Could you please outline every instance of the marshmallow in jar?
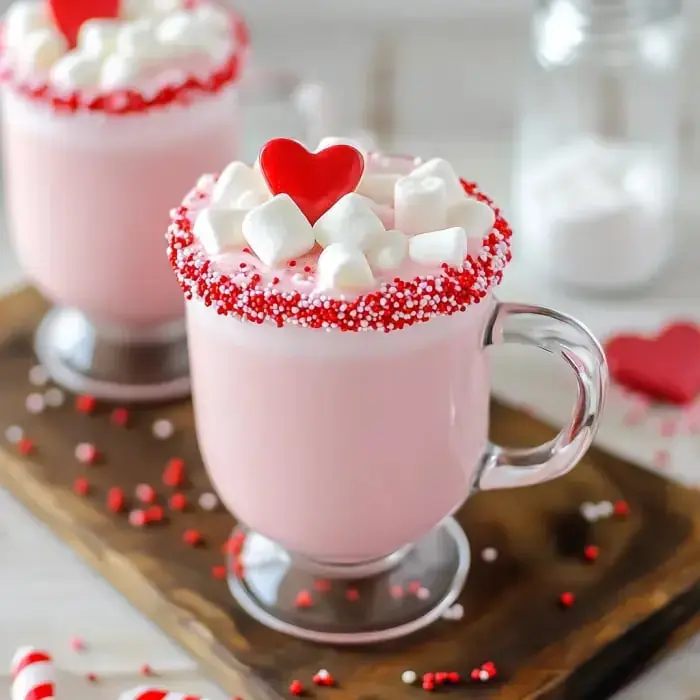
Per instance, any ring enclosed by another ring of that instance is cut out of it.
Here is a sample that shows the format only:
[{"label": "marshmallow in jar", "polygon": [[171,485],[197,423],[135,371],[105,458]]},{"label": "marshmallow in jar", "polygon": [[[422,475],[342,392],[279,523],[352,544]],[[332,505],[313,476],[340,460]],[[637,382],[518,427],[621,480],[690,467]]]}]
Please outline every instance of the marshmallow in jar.
[{"label": "marshmallow in jar", "polygon": [[116,0],[112,3],[68,0],[15,0],[4,17],[0,72],[4,83],[3,113],[5,184],[11,232],[23,269],[49,300],[58,306],[79,309],[95,326],[124,328],[138,336],[139,329],[153,329],[183,317],[182,298],[163,257],[163,231],[167,224],[169,207],[187,190],[198,173],[221,169],[238,151],[235,86],[247,52],[247,33],[239,17],[209,0]]}]

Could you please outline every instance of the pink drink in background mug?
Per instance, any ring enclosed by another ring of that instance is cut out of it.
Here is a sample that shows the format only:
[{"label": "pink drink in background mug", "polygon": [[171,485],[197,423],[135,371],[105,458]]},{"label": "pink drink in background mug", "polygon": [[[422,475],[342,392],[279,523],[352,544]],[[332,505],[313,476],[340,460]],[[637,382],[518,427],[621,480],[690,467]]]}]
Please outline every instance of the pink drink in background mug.
[{"label": "pink drink in background mug", "polygon": [[66,25],[53,16],[45,0],[17,0],[4,16],[1,66],[3,82],[4,177],[10,229],[23,269],[55,307],[39,326],[35,345],[38,356],[56,382],[72,390],[120,401],[158,400],[189,393],[189,383],[183,301],[161,251],[169,207],[202,171],[219,170],[238,153],[236,84],[247,50],[247,32],[238,17],[206,0],[185,5],[174,1],[167,12],[156,12],[155,3],[122,1],[119,17],[87,19],[77,28],[77,46],[68,37]]},{"label": "pink drink in background mug", "polygon": [[[471,561],[467,539],[451,515],[477,490],[529,485],[561,476],[575,466],[595,435],[607,382],[606,362],[598,343],[577,320],[540,307],[498,303],[493,292],[510,257],[511,229],[477,186],[460,181],[446,160],[421,161],[360,153],[346,145],[331,145],[312,156],[277,139],[266,145],[254,169],[235,162],[217,180],[203,178],[174,217],[168,235],[170,259],[186,296],[194,408],[199,443],[207,470],[224,503],[241,521],[230,542],[233,560],[232,592],[240,605],[263,624],[299,637],[329,643],[367,643],[402,636],[435,621],[460,594]],[[503,342],[527,343],[565,358],[578,381],[578,398],[571,423],[550,444],[517,452],[491,444],[488,439],[490,388],[488,346]],[[247,213],[226,207],[242,187],[255,187],[261,202]],[[340,189],[318,211],[319,181]],[[353,150],[365,165],[358,180]],[[355,173],[343,180],[344,168]]]}]

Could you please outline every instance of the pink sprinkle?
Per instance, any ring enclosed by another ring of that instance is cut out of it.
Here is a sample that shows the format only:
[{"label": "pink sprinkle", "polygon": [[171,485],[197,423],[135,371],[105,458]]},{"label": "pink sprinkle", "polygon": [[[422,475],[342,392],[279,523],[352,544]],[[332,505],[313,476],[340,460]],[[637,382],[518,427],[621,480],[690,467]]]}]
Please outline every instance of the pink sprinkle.
[{"label": "pink sprinkle", "polygon": [[668,468],[670,463],[670,455],[668,451],[663,449],[655,452],[653,459],[654,466],[658,468],[663,470]]},{"label": "pink sprinkle", "polygon": [[672,437],[676,435],[678,431],[679,425],[678,419],[667,419],[662,421],[659,427],[659,432],[660,436],[665,437]]},{"label": "pink sprinkle", "polygon": [[393,599],[399,599],[403,597],[404,593],[402,586],[398,585],[393,585],[390,590],[390,594]]},{"label": "pink sprinkle", "polygon": [[137,527],[141,527],[147,524],[147,516],[145,511],[137,509],[130,512],[128,518],[130,525]]},{"label": "pink sprinkle", "polygon": [[37,393],[30,393],[26,398],[25,405],[28,412],[32,414],[38,414],[44,411],[45,407],[45,403],[44,398],[41,394]]},{"label": "pink sprinkle", "polygon": [[346,600],[353,602],[358,600],[360,596],[359,591],[355,588],[348,588],[345,594]]},{"label": "pink sprinkle", "polygon": [[411,593],[415,594],[420,590],[421,586],[421,585],[420,581],[411,581],[408,585],[408,589]]},{"label": "pink sprinkle", "polygon": [[623,417],[623,421],[626,425],[631,426],[638,425],[643,421],[647,414],[646,407],[642,407],[636,406],[629,410]]},{"label": "pink sprinkle", "polygon": [[216,510],[219,504],[219,500],[217,496],[213,493],[209,492],[205,492],[200,495],[198,501],[199,507],[206,511],[212,511]]},{"label": "pink sprinkle", "polygon": [[78,461],[85,464],[91,464],[97,459],[97,450],[94,445],[87,443],[79,443],[75,449],[75,456]]},{"label": "pink sprinkle", "polygon": [[161,440],[165,440],[171,437],[174,433],[175,428],[172,422],[166,419],[157,419],[152,426],[152,430],[154,437]]},{"label": "pink sprinkle", "polygon": [[77,652],[84,651],[86,647],[84,640],[78,636],[71,638],[70,643],[72,650]]}]

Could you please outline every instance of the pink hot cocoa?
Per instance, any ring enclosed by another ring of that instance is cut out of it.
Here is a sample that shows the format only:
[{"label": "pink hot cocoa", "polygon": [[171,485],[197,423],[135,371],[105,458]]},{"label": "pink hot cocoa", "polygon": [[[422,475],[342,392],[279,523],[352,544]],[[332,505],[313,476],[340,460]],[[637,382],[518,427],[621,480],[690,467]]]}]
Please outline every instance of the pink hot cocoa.
[{"label": "pink hot cocoa", "polygon": [[215,171],[235,156],[238,147],[235,94],[232,89],[196,100],[192,104],[127,115],[52,112],[45,104],[27,100],[6,86],[3,101],[3,146],[5,181],[10,227],[23,269],[49,299],[59,305],[80,308],[93,322],[134,326],[157,325],[183,316],[182,298],[163,253],[163,231],[167,228],[169,208],[188,190],[196,173]]},{"label": "pink hot cocoa", "polygon": [[248,526],[297,553],[328,562],[358,562],[382,557],[417,539],[458,508],[468,495],[487,443],[490,377],[488,357],[482,346],[485,327],[495,308],[490,298],[460,314],[390,334],[363,333],[352,334],[286,327],[258,326],[223,317],[196,301],[188,303],[188,327],[194,404],[200,449],[214,484],[228,508]]}]

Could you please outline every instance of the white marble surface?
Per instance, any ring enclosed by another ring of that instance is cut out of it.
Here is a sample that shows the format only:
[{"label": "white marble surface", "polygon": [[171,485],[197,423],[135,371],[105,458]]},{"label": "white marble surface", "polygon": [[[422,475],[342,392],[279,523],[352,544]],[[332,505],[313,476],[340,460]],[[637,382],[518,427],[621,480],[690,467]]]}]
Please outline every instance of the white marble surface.
[{"label": "white marble surface", "polygon": [[[143,682],[137,671],[146,662],[162,674],[158,682],[177,690],[200,693],[211,700],[223,700],[224,694],[197,674],[196,665],[79,560],[69,549],[26,513],[6,494],[0,491],[0,555],[3,564],[0,579],[0,689],[3,683],[3,665],[18,645],[29,643],[45,646],[53,652],[62,670],[60,699],[116,698],[119,691]],[[684,242],[681,262],[652,296],[613,303],[576,300],[538,284],[515,270],[502,289],[502,298],[550,304],[577,315],[602,337],[617,327],[652,329],[671,317],[700,317],[700,242]],[[495,362],[494,383],[497,394],[515,403],[526,403],[554,422],[562,422],[569,414],[573,386],[565,371],[549,358],[519,349],[505,352],[499,349]],[[599,438],[599,443],[652,469],[656,453],[665,449],[670,459],[667,471],[689,481],[700,481],[700,468],[694,474],[693,466],[700,463],[700,436],[659,437],[656,417],[635,427],[625,426],[622,417],[626,407],[619,398],[612,397]],[[700,694],[700,640],[699,636],[617,696],[619,700],[689,700]],[[500,201],[508,203],[509,148],[502,144],[421,144],[408,139],[396,141],[396,148],[427,154],[448,154]],[[0,231],[0,286],[6,289],[22,280],[5,239]],[[89,648],[80,655],[70,649],[71,636],[83,636]],[[684,205],[685,228],[692,232],[693,207]],[[85,673],[94,672],[101,678],[96,685],[86,683]]]}]

